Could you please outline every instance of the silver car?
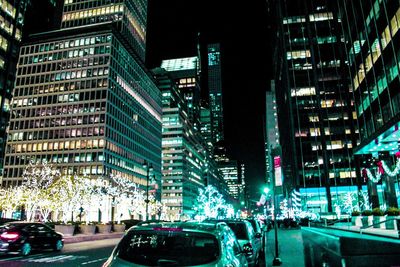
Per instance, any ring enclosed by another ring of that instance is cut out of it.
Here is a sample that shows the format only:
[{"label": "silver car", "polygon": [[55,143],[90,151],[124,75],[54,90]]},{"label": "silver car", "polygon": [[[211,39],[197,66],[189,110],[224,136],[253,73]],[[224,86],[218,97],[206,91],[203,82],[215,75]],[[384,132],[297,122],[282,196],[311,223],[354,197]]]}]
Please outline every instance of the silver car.
[{"label": "silver car", "polygon": [[114,250],[109,258],[102,267],[148,266],[170,266],[231,267],[248,266],[245,253],[242,250],[231,229],[224,223],[174,222],[176,223],[151,223],[133,227],[129,229]]},{"label": "silver car", "polygon": [[245,251],[249,266],[258,266],[261,252],[262,245],[260,241],[261,233],[255,233],[251,224],[251,223],[245,220],[227,220],[225,221],[235,234],[238,241],[241,246],[241,248]]}]

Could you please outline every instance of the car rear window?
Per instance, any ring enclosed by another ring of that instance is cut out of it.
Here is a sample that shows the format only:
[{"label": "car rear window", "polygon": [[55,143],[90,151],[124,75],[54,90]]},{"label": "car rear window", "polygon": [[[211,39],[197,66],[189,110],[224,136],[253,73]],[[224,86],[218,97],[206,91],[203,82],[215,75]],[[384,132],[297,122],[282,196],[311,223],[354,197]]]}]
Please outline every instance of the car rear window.
[{"label": "car rear window", "polygon": [[116,250],[117,256],[121,259],[132,263],[145,265],[156,266],[164,265],[173,266],[189,266],[205,264],[213,262],[217,260],[219,256],[219,248],[217,239],[213,235],[202,233],[183,231],[153,230],[137,231],[130,231],[121,241]]},{"label": "car rear window", "polygon": [[230,228],[232,229],[235,234],[237,239],[248,239],[248,236],[245,224],[243,223],[227,223]]}]

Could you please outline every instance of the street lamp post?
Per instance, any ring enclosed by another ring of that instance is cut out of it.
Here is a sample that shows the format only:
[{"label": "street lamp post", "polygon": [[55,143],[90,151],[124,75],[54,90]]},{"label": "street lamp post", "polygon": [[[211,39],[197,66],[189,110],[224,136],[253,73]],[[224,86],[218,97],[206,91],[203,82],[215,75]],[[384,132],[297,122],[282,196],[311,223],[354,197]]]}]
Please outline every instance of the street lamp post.
[{"label": "street lamp post", "polygon": [[273,194],[274,210],[274,225],[275,243],[275,256],[272,263],[272,266],[280,266],[282,263],[281,259],[279,257],[278,238],[278,231],[277,224],[278,226],[277,219],[277,200],[276,191],[275,193],[276,189],[275,186],[273,190],[272,189]]},{"label": "street lamp post", "polygon": [[149,220],[148,219],[148,214],[149,196],[149,182],[150,172],[152,169],[152,165],[147,163],[146,161],[145,161],[143,166],[147,169],[146,178],[146,201],[145,199],[146,206],[145,221]]}]

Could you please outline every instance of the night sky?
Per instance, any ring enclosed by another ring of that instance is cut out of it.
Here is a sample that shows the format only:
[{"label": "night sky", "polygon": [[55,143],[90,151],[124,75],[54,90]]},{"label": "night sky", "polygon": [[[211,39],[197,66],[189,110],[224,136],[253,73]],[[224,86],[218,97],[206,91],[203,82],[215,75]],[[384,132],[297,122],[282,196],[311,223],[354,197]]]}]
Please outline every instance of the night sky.
[{"label": "night sky", "polygon": [[250,189],[251,198],[258,198],[265,175],[264,166],[263,124],[265,105],[265,91],[268,90],[271,77],[270,40],[268,29],[267,7],[266,0],[253,0],[248,2],[238,1],[216,0],[149,0],[147,38],[147,66],[151,68],[158,67],[163,59],[193,56],[196,55],[197,34],[199,31],[203,39],[207,39],[221,43],[221,52],[224,110],[225,142],[229,153],[233,158],[244,162],[247,168],[246,179]]}]

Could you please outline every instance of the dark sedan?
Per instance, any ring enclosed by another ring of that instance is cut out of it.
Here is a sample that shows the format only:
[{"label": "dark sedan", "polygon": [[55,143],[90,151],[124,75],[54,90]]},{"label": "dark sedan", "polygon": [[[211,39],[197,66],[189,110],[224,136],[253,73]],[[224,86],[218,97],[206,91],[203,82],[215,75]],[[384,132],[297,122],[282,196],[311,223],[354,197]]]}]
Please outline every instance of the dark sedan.
[{"label": "dark sedan", "polygon": [[6,253],[15,252],[25,256],[30,254],[32,250],[53,249],[51,250],[58,251],[62,250],[64,244],[62,234],[56,232],[45,224],[38,223],[18,222],[11,222],[0,226],[0,253]]}]

